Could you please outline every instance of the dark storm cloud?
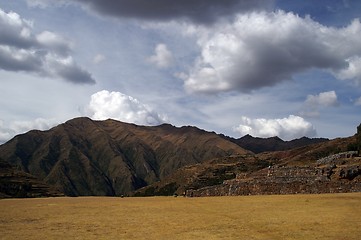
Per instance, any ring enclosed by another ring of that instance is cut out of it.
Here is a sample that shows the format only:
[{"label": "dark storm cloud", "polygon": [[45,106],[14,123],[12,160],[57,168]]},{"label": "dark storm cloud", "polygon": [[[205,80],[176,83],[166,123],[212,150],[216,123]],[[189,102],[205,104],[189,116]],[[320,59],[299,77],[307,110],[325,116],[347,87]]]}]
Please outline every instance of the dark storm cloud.
[{"label": "dark storm cloud", "polygon": [[46,31],[41,32],[38,34],[34,34],[33,23],[22,18],[16,12],[9,12],[7,13],[0,8],[0,69],[8,71],[19,71],[35,73],[44,76],[59,77],[73,83],[88,84],[94,84],[95,80],[91,76],[91,74],[77,65],[69,54],[71,53],[71,42],[54,32]]},{"label": "dark storm cloud", "polygon": [[163,21],[177,19],[186,19],[196,23],[207,24],[215,22],[218,18],[234,16],[235,13],[258,9],[263,9],[272,5],[273,1],[271,0],[190,0],[175,1],[165,0],[106,0],[75,0],[99,13],[116,17],[127,18],[135,18],[149,20],[154,20]]},{"label": "dark storm cloud", "polygon": [[72,64],[59,64],[56,68],[55,70],[57,75],[61,77],[65,80],[71,82],[79,84],[93,84],[96,82],[93,78],[90,73],[76,65],[75,63],[70,63]]}]

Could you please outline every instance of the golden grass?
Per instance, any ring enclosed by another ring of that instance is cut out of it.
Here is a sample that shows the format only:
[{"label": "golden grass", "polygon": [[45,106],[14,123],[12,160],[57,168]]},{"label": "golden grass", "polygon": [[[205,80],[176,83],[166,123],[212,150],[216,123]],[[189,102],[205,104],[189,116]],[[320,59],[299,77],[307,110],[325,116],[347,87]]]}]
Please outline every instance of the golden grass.
[{"label": "golden grass", "polygon": [[361,193],[346,194],[300,195],[266,196],[215,197],[203,198],[162,197],[134,198],[88,197],[70,198],[14,199],[6,199],[0,200],[0,239],[248,239],[342,239],[353,240],[360,239],[361,233]]}]

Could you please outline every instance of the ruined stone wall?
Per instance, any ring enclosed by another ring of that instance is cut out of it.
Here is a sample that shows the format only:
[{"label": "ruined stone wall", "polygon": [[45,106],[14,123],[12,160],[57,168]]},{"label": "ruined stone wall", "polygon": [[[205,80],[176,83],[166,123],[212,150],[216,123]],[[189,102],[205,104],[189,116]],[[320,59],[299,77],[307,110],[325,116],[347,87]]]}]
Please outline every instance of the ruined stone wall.
[{"label": "ruined stone wall", "polygon": [[335,154],[322,158],[318,160],[317,159],[317,164],[326,164],[339,159],[344,158],[350,158],[358,156],[358,151],[349,151],[347,152],[343,152]]},{"label": "ruined stone wall", "polygon": [[272,167],[263,169],[249,175],[244,174],[238,175],[235,179],[225,181],[220,185],[207,187],[195,190],[191,190],[187,191],[187,196],[191,196],[195,197],[202,196],[225,196],[248,195],[275,194],[290,194],[329,193],[352,192],[361,192],[361,168],[357,163],[349,166],[331,164],[320,167],[313,166],[303,167]]}]

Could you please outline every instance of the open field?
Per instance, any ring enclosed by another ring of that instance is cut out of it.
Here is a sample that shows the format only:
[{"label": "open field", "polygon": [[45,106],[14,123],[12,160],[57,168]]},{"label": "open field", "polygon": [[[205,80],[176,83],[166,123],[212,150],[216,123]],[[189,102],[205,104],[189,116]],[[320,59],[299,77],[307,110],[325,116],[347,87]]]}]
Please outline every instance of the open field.
[{"label": "open field", "polygon": [[346,194],[300,195],[265,196],[215,197],[206,198],[160,197],[138,198],[85,197],[73,198],[10,199],[0,200],[0,239],[249,239],[331,239],[344,240],[360,239],[361,233],[361,193]]}]

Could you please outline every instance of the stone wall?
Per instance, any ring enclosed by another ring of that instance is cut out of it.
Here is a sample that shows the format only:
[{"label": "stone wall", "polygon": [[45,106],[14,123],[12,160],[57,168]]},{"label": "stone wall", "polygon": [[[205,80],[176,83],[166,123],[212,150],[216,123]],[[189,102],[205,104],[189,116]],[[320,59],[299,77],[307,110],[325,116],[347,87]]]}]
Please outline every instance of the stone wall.
[{"label": "stone wall", "polygon": [[318,160],[317,159],[317,164],[326,164],[339,159],[344,158],[350,158],[358,156],[358,151],[349,151],[347,152],[343,152],[335,154],[322,158]]},{"label": "stone wall", "polygon": [[327,193],[354,192],[361,192],[361,169],[359,161],[353,161],[350,165],[346,165],[339,162],[339,166],[333,163],[320,166],[320,165],[300,167],[296,166],[275,166],[266,168],[248,175],[244,174],[239,174],[235,179],[224,181],[223,184],[203,188],[195,190],[187,190],[186,195],[191,197],[204,196],[224,196],[247,195],[276,194]]}]

